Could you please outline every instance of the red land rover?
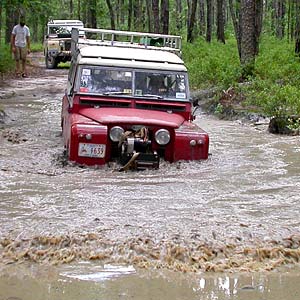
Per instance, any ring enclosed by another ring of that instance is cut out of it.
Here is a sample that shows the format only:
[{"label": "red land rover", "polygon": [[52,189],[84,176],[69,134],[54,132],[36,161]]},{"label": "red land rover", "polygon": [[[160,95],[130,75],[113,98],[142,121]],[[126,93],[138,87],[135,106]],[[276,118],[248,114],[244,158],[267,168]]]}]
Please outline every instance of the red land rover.
[{"label": "red land rover", "polygon": [[64,145],[69,160],[83,165],[103,165],[111,161],[117,161],[126,169],[132,168],[137,169],[158,168],[160,158],[170,162],[182,160],[199,160],[208,158],[209,140],[208,134],[193,122],[192,103],[189,97],[188,75],[187,70],[180,56],[181,46],[181,38],[178,36],[84,28],[85,34],[88,38],[80,38],[78,29],[72,28],[72,58],[66,92],[63,98],[62,109],[62,125]]}]

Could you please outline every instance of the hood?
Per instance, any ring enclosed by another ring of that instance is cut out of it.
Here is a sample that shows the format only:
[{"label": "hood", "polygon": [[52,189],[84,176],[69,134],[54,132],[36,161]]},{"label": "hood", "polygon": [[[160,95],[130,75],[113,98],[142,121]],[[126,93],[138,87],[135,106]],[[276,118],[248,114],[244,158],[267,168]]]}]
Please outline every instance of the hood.
[{"label": "hood", "polygon": [[157,126],[166,127],[177,128],[184,122],[184,118],[181,116],[176,114],[159,111],[149,110],[144,110],[128,108],[84,108],[79,110],[79,114],[105,125],[114,124],[138,124],[150,126]]}]

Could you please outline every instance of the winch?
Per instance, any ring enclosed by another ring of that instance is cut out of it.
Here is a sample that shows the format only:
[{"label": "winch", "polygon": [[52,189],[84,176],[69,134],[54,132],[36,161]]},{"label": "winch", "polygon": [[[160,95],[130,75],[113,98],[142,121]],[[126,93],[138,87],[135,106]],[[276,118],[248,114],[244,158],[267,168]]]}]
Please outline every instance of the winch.
[{"label": "winch", "polygon": [[149,137],[149,128],[142,126],[134,126],[129,130],[123,133],[119,143],[120,153],[120,162],[123,166],[121,169],[121,171],[129,169],[143,170],[148,168],[157,169],[159,168],[159,156],[156,151],[152,151],[151,146],[151,141]]}]

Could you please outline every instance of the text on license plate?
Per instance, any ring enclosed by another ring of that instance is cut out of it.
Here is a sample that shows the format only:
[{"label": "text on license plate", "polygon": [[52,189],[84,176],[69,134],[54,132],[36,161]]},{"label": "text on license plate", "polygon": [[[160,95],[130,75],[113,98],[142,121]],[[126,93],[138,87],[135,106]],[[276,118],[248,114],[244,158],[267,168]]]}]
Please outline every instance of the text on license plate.
[{"label": "text on license plate", "polygon": [[106,147],[106,145],[104,144],[99,144],[83,143],[79,143],[78,154],[78,156],[88,157],[103,158],[105,157]]}]

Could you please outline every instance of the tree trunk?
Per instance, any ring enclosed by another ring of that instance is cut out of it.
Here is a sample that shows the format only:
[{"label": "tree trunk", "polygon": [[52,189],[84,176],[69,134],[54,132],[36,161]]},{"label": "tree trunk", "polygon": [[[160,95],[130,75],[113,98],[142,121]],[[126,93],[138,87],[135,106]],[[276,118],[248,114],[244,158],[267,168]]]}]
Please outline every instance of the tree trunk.
[{"label": "tree trunk", "polygon": [[133,5],[132,0],[129,0],[128,3],[128,20],[127,27],[128,31],[131,31],[132,21],[132,17]]},{"label": "tree trunk", "polygon": [[285,0],[275,0],[273,4],[274,6],[274,15],[275,19],[274,21],[275,25],[275,29],[276,37],[280,39],[281,39],[284,37],[285,19],[285,9],[286,11],[285,4]]},{"label": "tree trunk", "polygon": [[202,37],[205,33],[206,24],[205,21],[205,0],[199,0],[199,6],[198,11],[199,11],[198,15],[199,17],[199,33]]},{"label": "tree trunk", "polygon": [[300,54],[300,3],[298,0],[296,3],[295,13],[296,17],[295,34],[295,54],[299,56]]},{"label": "tree trunk", "polygon": [[78,20],[81,20],[81,13],[80,15],[81,7],[81,0],[78,0],[77,5],[77,16]]},{"label": "tree trunk", "polygon": [[290,29],[291,33],[291,40],[294,40],[295,28],[295,21],[294,23],[295,16],[296,4],[297,0],[292,0],[291,3],[291,25]]},{"label": "tree trunk", "polygon": [[149,32],[153,32],[153,28],[152,23],[153,25],[152,10],[152,4],[147,1],[146,6],[146,13],[147,21],[146,19],[147,25],[147,31]]},{"label": "tree trunk", "polygon": [[239,21],[239,10],[235,9],[233,5],[233,1],[231,0],[229,0],[229,7],[232,20],[235,33],[235,36],[237,41],[237,45],[238,49],[239,57],[241,57],[241,38],[240,25],[238,19]]},{"label": "tree trunk", "polygon": [[112,7],[111,2],[110,0],[106,0],[107,5],[109,10],[111,23],[111,29],[114,30],[116,29],[115,24],[115,18],[114,11]]},{"label": "tree trunk", "polygon": [[69,3],[70,18],[73,19],[73,13],[74,9],[73,0],[70,0]]},{"label": "tree trunk", "polygon": [[181,31],[182,29],[182,1],[180,0],[176,0],[176,27],[178,31]]},{"label": "tree trunk", "polygon": [[159,13],[159,0],[152,0],[152,8],[154,23],[154,31],[155,33],[159,33],[160,32],[160,28],[159,24],[160,26]]},{"label": "tree trunk", "polygon": [[0,46],[2,43],[2,23],[3,25],[2,21],[3,22],[2,18],[3,20],[2,13],[2,1],[0,4]]},{"label": "tree trunk", "polygon": [[97,28],[97,22],[96,5],[96,1],[98,0],[89,0],[89,8],[87,12],[87,19],[89,27],[93,28]]},{"label": "tree trunk", "polygon": [[257,43],[256,34],[256,18],[255,14],[256,10],[255,3],[256,0],[242,0],[241,3],[240,19],[241,31],[241,55],[240,59],[243,69],[243,77],[246,78],[249,76],[253,75],[254,68],[255,62],[255,56],[257,52],[256,43]]},{"label": "tree trunk", "polygon": [[135,0],[133,6],[134,24],[134,31],[141,31],[143,26],[142,25],[142,4],[140,0]]},{"label": "tree trunk", "polygon": [[19,15],[17,10],[11,5],[7,4],[6,9],[6,24],[5,39],[5,43],[10,44],[11,34],[13,28],[18,22]]},{"label": "tree trunk", "polygon": [[212,36],[212,31],[213,13],[213,7],[212,0],[207,0],[207,23],[206,36],[206,40],[207,42],[211,42]]},{"label": "tree trunk", "polygon": [[225,27],[224,29],[225,25],[224,6],[224,0],[217,0],[217,40],[225,44],[225,31],[224,33]]},{"label": "tree trunk", "polygon": [[120,14],[120,23],[123,28],[125,21],[125,1],[123,0],[119,0]]},{"label": "tree trunk", "polygon": [[263,18],[263,1],[265,0],[256,0],[256,9],[255,16],[256,20],[255,24],[256,30],[256,55],[258,55],[259,51],[259,41],[262,30]]},{"label": "tree trunk", "polygon": [[35,18],[32,23],[31,38],[32,41],[34,42],[38,42],[38,20],[39,22],[38,18]]},{"label": "tree trunk", "polygon": [[164,34],[168,34],[169,32],[169,0],[161,0],[161,15],[162,33]]},{"label": "tree trunk", "polygon": [[119,0],[115,1],[114,0],[115,17],[116,28],[120,28],[120,15],[121,11],[120,2]]},{"label": "tree trunk", "polygon": [[189,42],[193,42],[194,38],[194,31],[196,15],[197,7],[197,0],[192,0],[190,11],[190,15],[188,24],[187,41]]}]

